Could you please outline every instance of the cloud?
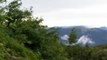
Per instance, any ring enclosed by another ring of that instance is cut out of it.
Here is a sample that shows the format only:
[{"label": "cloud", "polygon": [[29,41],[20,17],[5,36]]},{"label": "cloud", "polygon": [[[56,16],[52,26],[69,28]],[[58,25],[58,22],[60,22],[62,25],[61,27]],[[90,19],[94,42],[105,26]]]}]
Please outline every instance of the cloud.
[{"label": "cloud", "polygon": [[44,24],[50,26],[50,27],[53,26],[70,26],[75,25],[75,26],[79,25],[83,25],[90,26],[94,27],[107,26],[106,21],[107,23],[107,7],[106,9],[107,4],[103,4],[99,5],[89,6],[85,8],[69,8],[55,9],[57,10],[42,13],[38,13],[37,16],[42,16],[44,19]]},{"label": "cloud", "polygon": [[67,35],[63,35],[62,37],[61,35],[61,40],[68,40],[69,36]]},{"label": "cloud", "polygon": [[84,36],[81,36],[77,42],[77,44],[81,44],[83,46],[88,45],[86,44],[91,45],[95,44],[95,42],[94,42],[87,36],[83,35]]},{"label": "cloud", "polygon": [[94,27],[107,26],[107,7],[106,9],[107,5],[107,0],[35,0],[37,1],[32,0],[28,1],[30,0],[22,0],[23,4],[23,6],[29,8],[31,6],[33,6],[34,14],[36,16],[40,16],[41,18],[41,15],[44,19],[43,25],[44,23],[44,25],[48,25],[49,27],[58,26],[74,26],[83,25],[90,26]]}]

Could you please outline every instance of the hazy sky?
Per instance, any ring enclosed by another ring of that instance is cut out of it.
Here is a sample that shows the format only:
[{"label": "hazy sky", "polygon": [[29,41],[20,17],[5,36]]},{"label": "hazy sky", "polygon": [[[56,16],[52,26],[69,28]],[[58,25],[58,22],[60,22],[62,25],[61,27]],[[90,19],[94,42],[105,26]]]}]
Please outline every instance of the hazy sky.
[{"label": "hazy sky", "polygon": [[44,24],[50,26],[73,26],[82,25],[94,27],[107,26],[107,0],[21,0],[23,1],[23,5],[24,7],[28,7],[33,6],[34,14],[36,16],[43,17],[44,19],[43,25]]}]

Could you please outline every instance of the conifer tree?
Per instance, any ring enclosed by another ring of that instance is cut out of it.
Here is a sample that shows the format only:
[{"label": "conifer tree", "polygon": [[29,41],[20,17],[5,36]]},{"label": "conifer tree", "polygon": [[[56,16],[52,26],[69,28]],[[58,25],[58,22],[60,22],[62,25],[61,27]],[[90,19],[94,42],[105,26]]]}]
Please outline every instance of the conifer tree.
[{"label": "conifer tree", "polygon": [[72,29],[69,36],[69,42],[70,44],[75,43],[77,38],[76,30],[77,29],[73,28]]}]

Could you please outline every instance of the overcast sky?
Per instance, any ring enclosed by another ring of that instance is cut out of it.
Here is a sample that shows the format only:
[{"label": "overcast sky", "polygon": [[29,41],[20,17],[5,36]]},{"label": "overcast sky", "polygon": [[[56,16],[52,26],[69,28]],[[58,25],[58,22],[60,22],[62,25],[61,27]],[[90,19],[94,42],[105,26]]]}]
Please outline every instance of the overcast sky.
[{"label": "overcast sky", "polygon": [[43,17],[44,21],[43,24],[50,26],[50,27],[55,26],[74,26],[83,25],[93,27],[97,27],[106,26],[107,28],[107,0],[22,0],[23,2],[23,6],[29,8],[27,7],[33,6],[34,14],[36,16]]}]

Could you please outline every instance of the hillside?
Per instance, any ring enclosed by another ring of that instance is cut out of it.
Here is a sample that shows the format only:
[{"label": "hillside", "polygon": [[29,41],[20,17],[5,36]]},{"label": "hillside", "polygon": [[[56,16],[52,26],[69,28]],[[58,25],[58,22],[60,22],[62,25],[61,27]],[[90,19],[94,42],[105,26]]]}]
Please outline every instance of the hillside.
[{"label": "hillside", "polygon": [[[82,26],[78,26],[72,27],[74,26],[68,27],[70,26],[66,27],[58,27],[58,31],[60,32],[59,36],[60,36],[60,40],[63,41],[61,38],[61,37],[65,35],[69,35],[70,32],[72,28],[75,28],[77,32],[78,37],[77,40],[81,38],[83,36],[88,36],[88,38],[90,38],[94,43],[95,41],[95,45],[98,44],[106,44],[107,42],[107,31],[106,26],[104,29],[103,27],[99,28],[89,28]],[[65,43],[66,41],[64,39]]]}]

